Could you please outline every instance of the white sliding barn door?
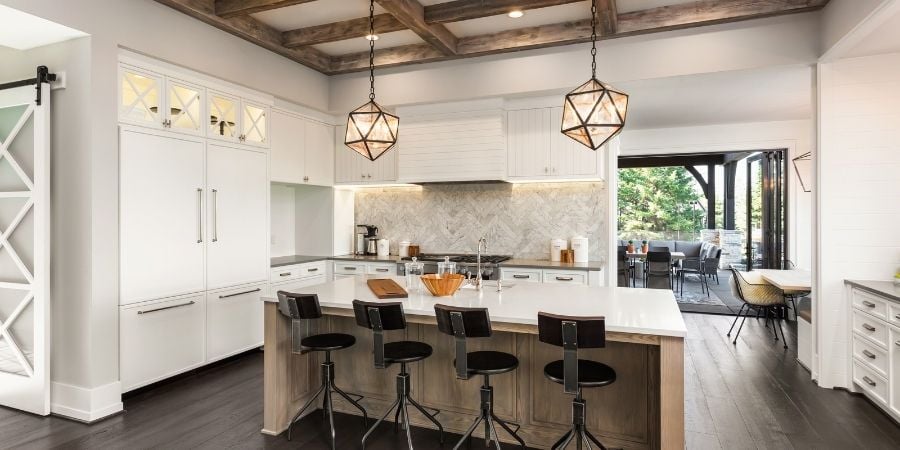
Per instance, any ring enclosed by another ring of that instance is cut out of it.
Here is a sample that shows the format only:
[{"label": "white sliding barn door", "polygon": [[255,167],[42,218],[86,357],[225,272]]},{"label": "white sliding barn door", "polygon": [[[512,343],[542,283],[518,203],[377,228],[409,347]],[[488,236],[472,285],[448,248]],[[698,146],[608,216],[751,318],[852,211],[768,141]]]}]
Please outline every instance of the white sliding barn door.
[{"label": "white sliding barn door", "polygon": [[50,86],[43,84],[41,106],[35,103],[35,86],[29,86],[0,90],[0,405],[6,406],[46,416],[50,411],[49,372],[50,351],[49,277],[50,147]]}]

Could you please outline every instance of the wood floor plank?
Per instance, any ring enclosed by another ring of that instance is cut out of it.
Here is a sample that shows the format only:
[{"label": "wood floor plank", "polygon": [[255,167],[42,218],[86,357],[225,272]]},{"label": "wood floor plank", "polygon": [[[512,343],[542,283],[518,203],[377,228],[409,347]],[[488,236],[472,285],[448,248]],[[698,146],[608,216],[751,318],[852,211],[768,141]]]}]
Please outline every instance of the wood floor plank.
[{"label": "wood floor plank", "polygon": [[687,450],[722,450],[722,447],[716,435],[714,434],[709,434],[687,431],[686,434],[686,440],[685,444]]}]

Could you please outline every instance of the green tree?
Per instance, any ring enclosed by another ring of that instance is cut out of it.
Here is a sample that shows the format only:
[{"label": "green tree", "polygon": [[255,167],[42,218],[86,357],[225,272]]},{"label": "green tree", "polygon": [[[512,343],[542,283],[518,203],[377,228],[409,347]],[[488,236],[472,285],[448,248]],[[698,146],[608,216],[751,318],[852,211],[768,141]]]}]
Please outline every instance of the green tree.
[{"label": "green tree", "polygon": [[705,215],[705,211],[695,211],[695,203],[702,197],[695,188],[695,181],[690,173],[682,167],[655,167],[651,168],[631,168],[618,170],[618,226],[620,236],[624,238],[655,238],[664,237],[664,231],[698,232],[701,227],[700,221]]}]

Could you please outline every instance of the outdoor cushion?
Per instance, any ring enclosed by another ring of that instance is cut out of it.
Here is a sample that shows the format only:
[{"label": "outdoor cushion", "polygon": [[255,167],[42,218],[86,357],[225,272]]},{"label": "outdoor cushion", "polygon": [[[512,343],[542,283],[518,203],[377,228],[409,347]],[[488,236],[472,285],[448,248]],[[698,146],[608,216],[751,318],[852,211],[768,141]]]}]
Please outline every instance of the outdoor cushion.
[{"label": "outdoor cushion", "polygon": [[674,241],[675,247],[674,251],[680,252],[684,253],[686,257],[696,257],[700,256],[702,244],[701,242],[684,241]]},{"label": "outdoor cushion", "polygon": [[676,251],[675,248],[675,242],[673,241],[668,241],[652,240],[648,243],[649,247],[665,247],[669,248],[670,252]]}]

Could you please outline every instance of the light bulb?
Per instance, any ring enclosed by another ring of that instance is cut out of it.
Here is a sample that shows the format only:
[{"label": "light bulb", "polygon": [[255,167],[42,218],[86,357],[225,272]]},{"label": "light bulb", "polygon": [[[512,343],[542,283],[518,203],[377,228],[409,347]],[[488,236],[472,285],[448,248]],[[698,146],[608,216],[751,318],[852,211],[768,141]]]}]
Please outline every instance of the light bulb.
[{"label": "light bulb", "polygon": [[524,16],[524,11],[520,10],[513,10],[508,13],[508,17],[513,18],[520,18]]}]

